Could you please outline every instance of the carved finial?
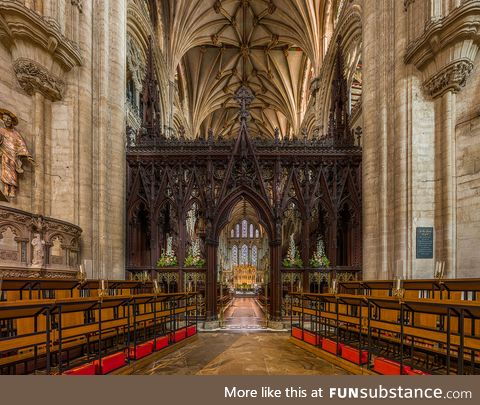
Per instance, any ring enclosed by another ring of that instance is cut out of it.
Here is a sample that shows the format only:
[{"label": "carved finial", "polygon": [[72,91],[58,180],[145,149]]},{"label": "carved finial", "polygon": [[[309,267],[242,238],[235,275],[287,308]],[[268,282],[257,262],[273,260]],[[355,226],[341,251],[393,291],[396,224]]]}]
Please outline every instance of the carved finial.
[{"label": "carved finial", "polygon": [[280,132],[278,127],[277,126],[274,130],[274,142],[275,144],[279,144],[280,138]]},{"label": "carved finial", "polygon": [[237,91],[234,98],[239,103],[240,107],[240,121],[246,121],[250,114],[248,110],[251,103],[255,97],[250,88],[245,86],[241,86]]}]

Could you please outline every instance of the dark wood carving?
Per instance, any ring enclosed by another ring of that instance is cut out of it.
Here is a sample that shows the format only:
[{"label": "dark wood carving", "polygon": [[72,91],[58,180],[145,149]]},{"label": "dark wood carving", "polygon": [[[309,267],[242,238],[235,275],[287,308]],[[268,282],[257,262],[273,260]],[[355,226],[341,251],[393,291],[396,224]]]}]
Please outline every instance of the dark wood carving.
[{"label": "dark wood carving", "polygon": [[[361,238],[361,148],[355,145],[353,134],[348,126],[347,99],[341,51],[339,46],[336,71],[333,83],[332,106],[329,133],[320,138],[281,140],[277,130],[273,140],[250,138],[248,129],[249,105],[255,97],[249,88],[243,87],[235,94],[240,107],[240,131],[233,140],[216,139],[210,130],[207,138],[192,140],[165,138],[149,112],[155,110],[155,77],[147,71],[145,87],[144,128],[131,138],[127,152],[127,272],[133,274],[140,271],[159,272],[178,271],[179,288],[183,288],[185,276],[190,270],[183,267],[188,243],[185,226],[186,215],[195,201],[200,215],[200,235],[207,263],[205,268],[197,271],[206,273],[206,319],[216,319],[217,271],[216,256],[220,232],[228,222],[231,209],[244,197],[257,211],[270,240],[271,290],[270,313],[273,319],[281,319],[283,293],[282,274],[292,270],[280,268],[289,241],[282,237],[282,226],[285,212],[294,205],[301,219],[301,231],[296,237],[306,268],[294,270],[303,274],[303,289],[311,289],[311,274],[319,272],[308,267],[318,238],[323,238],[331,265],[330,273],[349,272],[358,276],[362,261]],[[154,268],[168,235],[174,237],[174,244],[179,262],[178,268],[165,270]]]}]

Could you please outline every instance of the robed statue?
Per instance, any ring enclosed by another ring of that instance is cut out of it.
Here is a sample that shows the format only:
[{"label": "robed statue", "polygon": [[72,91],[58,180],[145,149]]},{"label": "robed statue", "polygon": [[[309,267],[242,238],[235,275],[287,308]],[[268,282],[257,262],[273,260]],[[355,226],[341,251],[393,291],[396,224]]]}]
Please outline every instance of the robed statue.
[{"label": "robed statue", "polygon": [[30,162],[35,163],[27,148],[25,141],[22,136],[15,128],[18,124],[18,119],[14,114],[4,109],[0,109],[0,118],[3,122],[5,127],[0,129],[0,146],[1,168],[1,180],[4,186],[4,195],[8,197],[15,197],[18,186],[18,174],[23,172],[21,158],[27,158]]}]

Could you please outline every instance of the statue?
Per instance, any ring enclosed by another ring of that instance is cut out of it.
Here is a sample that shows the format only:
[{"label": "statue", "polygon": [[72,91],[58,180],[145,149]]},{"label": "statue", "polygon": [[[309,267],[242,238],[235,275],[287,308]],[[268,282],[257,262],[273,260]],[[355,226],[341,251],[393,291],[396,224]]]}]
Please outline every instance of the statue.
[{"label": "statue", "polygon": [[32,267],[42,267],[44,264],[44,248],[45,242],[41,237],[39,233],[35,233],[31,243],[33,247],[32,262]]},{"label": "statue", "polygon": [[26,157],[30,162],[35,163],[27,148],[25,141],[19,132],[14,129],[18,122],[17,116],[6,110],[0,108],[0,119],[4,122],[5,128],[0,128],[0,155],[2,160],[1,173],[1,179],[4,185],[4,194],[8,197],[15,197],[18,186],[18,173],[23,173],[21,157]]}]

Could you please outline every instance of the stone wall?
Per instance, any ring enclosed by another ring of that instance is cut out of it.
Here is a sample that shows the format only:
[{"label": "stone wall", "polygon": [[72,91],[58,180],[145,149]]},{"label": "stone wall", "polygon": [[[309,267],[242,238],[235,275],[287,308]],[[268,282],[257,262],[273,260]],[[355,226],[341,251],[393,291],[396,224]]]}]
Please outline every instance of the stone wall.
[{"label": "stone wall", "polygon": [[[480,126],[478,93],[480,89],[479,59],[477,54],[480,38],[475,23],[480,18],[480,2],[471,0],[446,2],[436,1],[382,1],[364,0],[363,5],[363,71],[364,175],[364,278],[384,278],[398,276],[413,278],[428,278],[433,276],[436,261],[445,261],[447,277],[478,277],[480,255],[477,247],[480,242],[479,212]],[[434,227],[434,252],[432,259],[416,259],[416,227]]]},{"label": "stone wall", "polygon": [[[94,275],[112,278],[124,278],[124,190],[125,160],[124,146],[125,118],[126,0],[76,1],[57,0],[46,2],[38,10],[25,8],[25,1],[0,0],[0,14],[11,30],[0,29],[0,106],[16,114],[20,121],[17,129],[23,136],[36,162],[36,167],[26,162],[25,172],[20,178],[18,196],[3,205],[77,224],[84,230],[81,240],[82,260],[92,260]],[[19,60],[28,60],[61,83],[61,92],[55,93],[37,76],[28,77],[20,76],[17,68]]]}]

